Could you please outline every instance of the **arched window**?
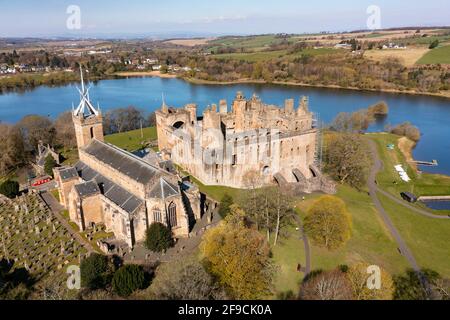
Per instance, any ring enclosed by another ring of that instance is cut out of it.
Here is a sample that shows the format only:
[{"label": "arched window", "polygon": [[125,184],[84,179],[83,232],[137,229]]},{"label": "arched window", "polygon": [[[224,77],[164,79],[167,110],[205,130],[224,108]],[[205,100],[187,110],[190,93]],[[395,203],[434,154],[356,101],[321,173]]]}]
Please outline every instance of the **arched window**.
[{"label": "arched window", "polygon": [[174,204],[172,201],[168,207],[168,222],[170,227],[172,228],[177,226],[177,215],[175,202]]},{"label": "arched window", "polygon": [[153,211],[153,222],[161,223],[162,222],[162,218],[160,209],[158,208],[154,208]]},{"label": "arched window", "polygon": [[92,140],[94,137],[94,128],[92,127],[90,127],[90,136]]}]

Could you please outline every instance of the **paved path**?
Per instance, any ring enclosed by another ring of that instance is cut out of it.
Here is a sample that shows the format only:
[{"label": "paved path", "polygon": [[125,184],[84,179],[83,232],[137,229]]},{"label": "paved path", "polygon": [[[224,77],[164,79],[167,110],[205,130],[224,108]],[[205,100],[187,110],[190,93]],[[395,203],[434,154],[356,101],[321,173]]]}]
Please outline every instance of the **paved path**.
[{"label": "paved path", "polygon": [[309,242],[305,232],[304,231],[303,225],[301,221],[301,219],[298,215],[294,215],[295,219],[298,225],[300,234],[300,238],[303,240],[305,253],[305,267],[301,270],[304,271],[305,278],[311,271],[311,258]]},{"label": "paved path", "polygon": [[401,199],[396,197],[390,193],[383,190],[378,187],[377,186],[377,191],[382,194],[399,204],[417,213],[427,217],[430,218],[437,219],[450,220],[450,216],[444,215],[438,215],[416,207],[411,205],[405,201]]},{"label": "paved path", "polygon": [[417,263],[412,253],[401,236],[397,229],[396,229],[387,213],[383,207],[377,195],[378,190],[379,190],[376,184],[376,176],[379,171],[383,169],[383,162],[380,160],[375,142],[369,139],[369,144],[371,149],[372,157],[374,163],[372,167],[370,172],[368,184],[369,192],[371,198],[379,214],[387,228],[397,242],[399,252],[405,257],[411,266],[413,270],[417,272],[425,288],[429,288],[428,284],[422,273],[420,268]]},{"label": "paved path", "polygon": [[96,252],[92,245],[76,231],[60,213],[63,209],[59,202],[53,197],[53,195],[47,192],[41,192],[41,196],[44,201],[50,208],[52,212],[58,220],[76,240],[82,245],[83,245],[88,252]]}]

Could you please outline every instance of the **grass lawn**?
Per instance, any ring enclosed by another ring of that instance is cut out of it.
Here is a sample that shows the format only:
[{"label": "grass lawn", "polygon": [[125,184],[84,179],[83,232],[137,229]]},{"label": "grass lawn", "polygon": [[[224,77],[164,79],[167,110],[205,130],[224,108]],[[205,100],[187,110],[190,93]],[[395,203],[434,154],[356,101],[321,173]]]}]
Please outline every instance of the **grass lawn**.
[{"label": "grass lawn", "polygon": [[383,195],[378,194],[378,196],[388,214],[411,250],[420,267],[425,268],[429,268],[436,271],[446,277],[450,277],[450,220],[440,220],[428,218],[412,212],[406,208],[399,206],[394,202]]},{"label": "grass lawn", "polygon": [[77,148],[73,148],[73,149],[66,150],[62,150],[61,153],[62,156],[64,160],[63,159],[62,165],[69,165],[67,166],[74,165],[78,160],[78,152]]},{"label": "grass lawn", "polygon": [[143,128],[143,138],[142,138],[140,129],[135,130],[126,132],[113,134],[105,136],[105,141],[125,150],[132,152],[140,149],[144,147],[148,142],[153,141],[157,139],[157,134],[156,127],[149,127],[147,128]]},{"label": "grass lawn", "polygon": [[[222,186],[209,186],[205,185],[199,181],[199,180],[192,176],[190,176],[191,181],[195,183],[198,187],[200,191],[201,192],[207,195],[213,199],[217,201],[220,201],[225,194],[229,195],[236,201],[239,197],[242,192],[242,190],[240,189]],[[184,172],[182,173],[186,174],[188,173]]]},{"label": "grass lawn", "polygon": [[[341,248],[333,251],[329,251],[314,245],[310,240],[311,256],[311,270],[329,270],[345,264],[350,265],[359,261],[363,261],[383,267],[392,274],[403,273],[409,266],[406,260],[398,253],[395,241],[391,236],[378,216],[369,196],[364,192],[359,192],[347,186],[339,186],[337,196],[344,200],[352,217],[353,230],[351,239]],[[303,277],[303,273],[296,272],[297,263],[305,264],[305,257],[303,241],[299,237],[299,233],[292,228],[287,230],[289,235],[287,238],[282,238],[279,244],[272,248],[274,262],[278,267],[274,281],[276,294],[291,291],[296,294]],[[306,216],[306,211],[316,198],[322,196],[319,194],[306,195],[305,201],[298,199],[297,208],[302,219]]]},{"label": "grass lawn", "polygon": [[299,231],[295,231],[295,227],[291,227],[286,230],[288,237],[279,238],[277,245],[270,247],[273,255],[273,260],[276,265],[276,271],[274,281],[275,294],[291,292],[295,295],[297,295],[304,273],[297,271],[297,266],[300,262],[301,266],[305,266],[305,254],[303,241],[300,237]]},{"label": "grass lawn", "polygon": [[439,47],[429,51],[429,52],[425,54],[422,58],[418,60],[417,64],[450,64],[450,45],[446,45],[446,46]]}]

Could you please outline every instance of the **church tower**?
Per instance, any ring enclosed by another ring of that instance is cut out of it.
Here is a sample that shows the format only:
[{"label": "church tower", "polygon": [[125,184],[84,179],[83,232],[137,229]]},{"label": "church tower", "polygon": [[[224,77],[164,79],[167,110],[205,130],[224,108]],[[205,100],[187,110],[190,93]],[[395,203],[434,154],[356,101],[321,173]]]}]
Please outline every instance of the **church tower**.
[{"label": "church tower", "polygon": [[80,65],[81,83],[81,89],[77,88],[80,94],[80,102],[77,108],[73,110],[72,115],[78,148],[81,148],[87,145],[94,139],[104,142],[103,133],[102,117],[100,108],[96,109],[92,104],[89,97],[89,88],[85,87],[82,70]]}]

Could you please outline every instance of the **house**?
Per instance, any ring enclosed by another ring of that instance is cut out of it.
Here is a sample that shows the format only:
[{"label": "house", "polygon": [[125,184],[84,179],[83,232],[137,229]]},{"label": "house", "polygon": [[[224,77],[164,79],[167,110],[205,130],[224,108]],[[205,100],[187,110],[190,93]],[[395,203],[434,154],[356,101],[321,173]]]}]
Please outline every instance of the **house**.
[{"label": "house", "polygon": [[45,171],[45,163],[48,156],[51,156],[59,166],[60,162],[60,155],[51,147],[49,145],[45,146],[41,141],[38,145],[38,153],[36,157],[36,162],[32,164],[34,168],[37,175],[42,175],[46,174]]}]

